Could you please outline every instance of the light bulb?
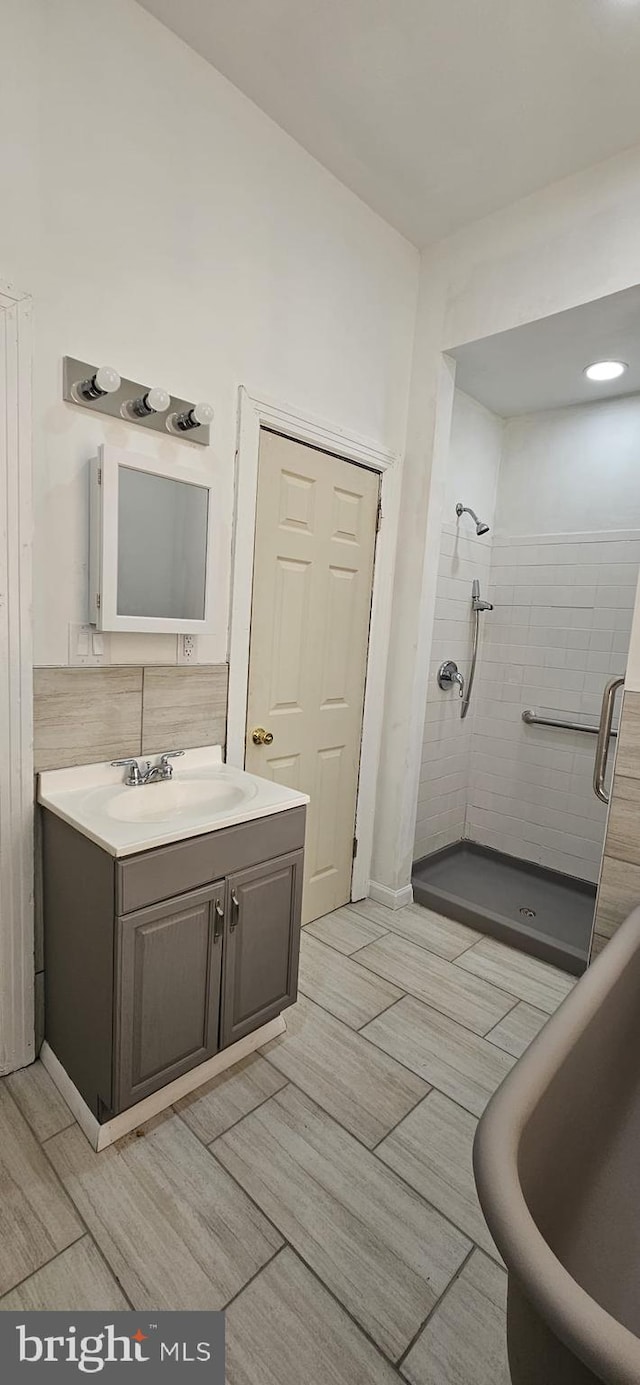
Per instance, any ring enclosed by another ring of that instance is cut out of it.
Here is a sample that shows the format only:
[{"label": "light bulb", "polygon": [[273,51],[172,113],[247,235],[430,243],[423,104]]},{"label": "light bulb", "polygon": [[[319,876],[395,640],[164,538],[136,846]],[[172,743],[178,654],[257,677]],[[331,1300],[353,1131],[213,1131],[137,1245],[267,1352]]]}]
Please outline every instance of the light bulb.
[{"label": "light bulb", "polygon": [[121,378],[116,370],[109,366],[101,366],[95,373],[93,380],[97,388],[101,394],[110,394],[118,391],[121,384]]},{"label": "light bulb", "polygon": [[157,413],[164,413],[169,408],[171,397],[167,391],[159,387],[152,387],[134,401],[128,400],[122,405],[121,412],[123,417],[132,420],[148,418]]},{"label": "light bulb", "polygon": [[203,426],[211,424],[214,416],[214,411],[213,406],[206,402],[199,402],[190,412],[198,425]]},{"label": "light bulb", "polygon": [[591,380],[598,382],[613,380],[621,376],[628,368],[625,362],[608,360],[604,361],[595,362],[585,368],[584,374]]},{"label": "light bulb", "polygon": [[71,396],[78,402],[93,402],[119,390],[121,385],[121,379],[118,373],[114,368],[107,366],[100,366],[92,376],[75,383],[71,389]]},{"label": "light bulb", "polygon": [[152,387],[145,396],[146,402],[150,410],[155,413],[164,413],[170,407],[171,397],[167,391],[160,387]]},{"label": "light bulb", "polygon": [[188,432],[211,423],[214,416],[214,407],[205,402],[200,402],[179,414],[171,414],[167,420],[167,428],[173,432]]}]

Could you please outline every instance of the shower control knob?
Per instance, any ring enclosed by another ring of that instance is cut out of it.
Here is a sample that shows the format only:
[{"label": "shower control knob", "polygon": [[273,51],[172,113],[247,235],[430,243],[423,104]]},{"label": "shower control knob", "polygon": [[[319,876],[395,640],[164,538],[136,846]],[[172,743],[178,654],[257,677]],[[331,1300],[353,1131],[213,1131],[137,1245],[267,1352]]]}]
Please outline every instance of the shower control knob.
[{"label": "shower control knob", "polygon": [[459,671],[457,664],[451,660],[446,660],[440,667],[437,674],[438,685],[442,691],[447,691],[457,684],[461,699],[464,695],[464,680],[463,676]]}]

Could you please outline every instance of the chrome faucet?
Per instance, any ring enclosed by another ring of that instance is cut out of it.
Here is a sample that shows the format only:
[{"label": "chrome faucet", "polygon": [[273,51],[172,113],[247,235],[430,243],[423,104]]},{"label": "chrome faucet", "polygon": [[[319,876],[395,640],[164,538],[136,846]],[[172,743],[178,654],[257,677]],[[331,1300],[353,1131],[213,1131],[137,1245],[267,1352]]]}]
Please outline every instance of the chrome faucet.
[{"label": "chrome faucet", "polygon": [[112,767],[128,767],[129,771],[124,780],[125,786],[134,787],[170,780],[173,774],[173,767],[170,761],[185,754],[184,750],[174,750],[161,753],[157,762],[152,766],[149,760],[145,761],[142,768],[136,758],[130,757],[111,762]]}]

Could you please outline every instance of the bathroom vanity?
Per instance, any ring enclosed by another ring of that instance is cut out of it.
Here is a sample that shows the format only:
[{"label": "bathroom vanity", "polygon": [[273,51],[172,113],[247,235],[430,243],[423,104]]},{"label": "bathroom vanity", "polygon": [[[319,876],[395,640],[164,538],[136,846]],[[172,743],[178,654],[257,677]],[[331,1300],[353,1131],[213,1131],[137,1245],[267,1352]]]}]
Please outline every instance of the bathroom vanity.
[{"label": "bathroom vanity", "polygon": [[46,1016],[46,1042],[43,1059],[69,1101],[60,1069],[100,1127],[113,1125],[117,1135],[207,1078],[272,1035],[266,1027],[296,1000],[306,805],[307,796],[221,764],[220,749],[185,752],[170,780],[135,786],[123,785],[123,770],[104,765],[43,773],[38,790],[42,813]]}]

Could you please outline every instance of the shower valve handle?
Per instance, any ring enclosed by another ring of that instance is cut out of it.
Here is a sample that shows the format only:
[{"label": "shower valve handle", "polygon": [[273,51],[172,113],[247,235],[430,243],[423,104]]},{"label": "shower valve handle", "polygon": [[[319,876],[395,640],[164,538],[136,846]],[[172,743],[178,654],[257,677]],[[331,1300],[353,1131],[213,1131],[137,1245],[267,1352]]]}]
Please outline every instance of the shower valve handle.
[{"label": "shower valve handle", "polygon": [[460,672],[456,663],[451,660],[446,660],[440,667],[438,671],[437,678],[438,684],[441,690],[445,691],[450,689],[454,684],[458,685],[460,699],[464,697],[464,677]]}]

